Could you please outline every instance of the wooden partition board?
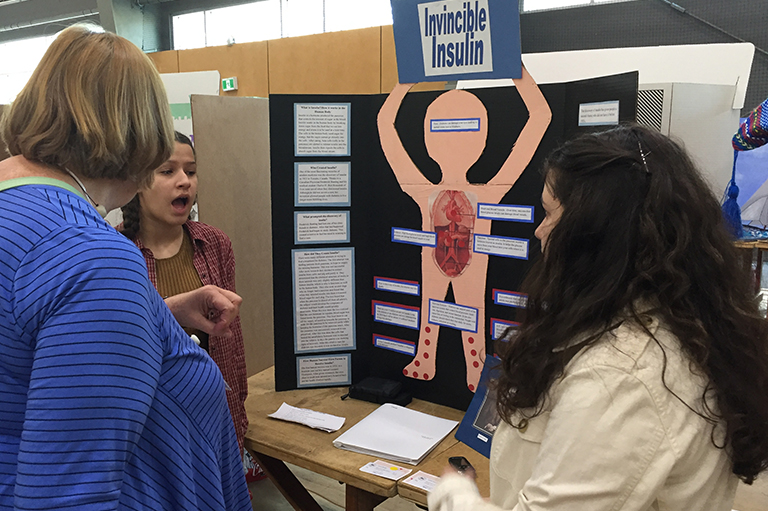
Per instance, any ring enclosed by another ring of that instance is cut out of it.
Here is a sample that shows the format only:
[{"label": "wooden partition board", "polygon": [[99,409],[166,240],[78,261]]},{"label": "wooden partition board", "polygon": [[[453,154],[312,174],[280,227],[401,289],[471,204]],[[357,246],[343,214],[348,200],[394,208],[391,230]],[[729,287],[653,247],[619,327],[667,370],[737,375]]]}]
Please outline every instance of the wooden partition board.
[{"label": "wooden partition board", "polygon": [[200,221],[219,227],[231,238],[236,260],[236,279],[237,291],[243,298],[241,315],[248,375],[253,375],[272,365],[274,361],[273,296],[270,170],[269,99],[191,95],[198,169]]},{"label": "wooden partition board", "polygon": [[[392,25],[381,26],[381,93],[389,94],[398,82],[398,76],[395,46],[393,29]],[[438,82],[425,82],[417,84],[411,89],[411,92],[428,91],[436,91],[445,90],[446,81]]]},{"label": "wooden partition board", "polygon": [[269,93],[267,41],[240,43],[229,46],[218,46],[179,51],[179,72],[218,70],[222,78],[237,77],[238,81],[238,91],[219,92],[223,96],[248,96],[267,97]]},{"label": "wooden partition board", "polygon": [[381,88],[380,77],[380,66],[381,44],[380,27],[272,40],[268,42],[269,46],[269,94],[378,94]]},{"label": "wooden partition board", "polygon": [[167,51],[148,53],[147,55],[154,64],[159,73],[179,73],[179,54],[183,52],[173,50]]}]

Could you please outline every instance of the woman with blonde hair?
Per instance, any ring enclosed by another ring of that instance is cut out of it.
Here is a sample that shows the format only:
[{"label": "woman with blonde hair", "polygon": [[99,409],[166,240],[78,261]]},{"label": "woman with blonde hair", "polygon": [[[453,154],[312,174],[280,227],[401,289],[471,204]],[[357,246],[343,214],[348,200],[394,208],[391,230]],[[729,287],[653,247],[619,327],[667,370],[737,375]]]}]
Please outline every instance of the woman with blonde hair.
[{"label": "woman with blonde hair", "polygon": [[[61,32],[3,118],[1,133],[12,157],[0,162],[0,410],[0,509],[251,510],[236,439],[225,396],[225,383],[215,363],[187,337],[149,281],[143,257],[132,243],[102,220],[101,215],[130,201],[138,189],[151,181],[153,170],[169,157],[173,148],[173,125],[161,80],[148,58],[130,42],[118,36],[75,25]],[[223,333],[231,310],[221,304],[236,294],[192,293],[203,298],[179,307],[179,300],[172,301],[179,319]],[[197,321],[203,314],[225,312],[214,322]]]}]

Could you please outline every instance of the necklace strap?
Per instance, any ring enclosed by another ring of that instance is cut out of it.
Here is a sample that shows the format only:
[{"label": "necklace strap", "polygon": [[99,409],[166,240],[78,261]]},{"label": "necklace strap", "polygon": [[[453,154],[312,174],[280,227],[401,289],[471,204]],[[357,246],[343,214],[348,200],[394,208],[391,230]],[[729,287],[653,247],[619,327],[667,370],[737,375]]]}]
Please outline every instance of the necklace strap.
[{"label": "necklace strap", "polygon": [[99,204],[94,201],[89,194],[87,190],[81,180],[72,172],[68,168],[64,167],[63,168],[76,182],[83,192],[87,198],[93,205],[94,207],[98,208]]},{"label": "necklace strap", "polygon": [[35,177],[24,177],[11,179],[0,182],[0,191],[26,185],[47,185],[62,188],[75,194],[87,200],[87,198],[83,193],[67,183],[63,181],[53,178],[33,176]]}]

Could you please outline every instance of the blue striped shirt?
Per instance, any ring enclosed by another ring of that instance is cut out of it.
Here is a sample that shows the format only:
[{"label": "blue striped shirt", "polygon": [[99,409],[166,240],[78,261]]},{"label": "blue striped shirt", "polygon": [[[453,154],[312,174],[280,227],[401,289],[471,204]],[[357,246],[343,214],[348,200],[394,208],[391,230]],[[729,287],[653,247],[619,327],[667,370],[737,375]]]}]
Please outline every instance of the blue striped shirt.
[{"label": "blue striped shirt", "polygon": [[45,185],[27,185],[0,192],[0,471],[0,510],[251,510],[233,424],[225,398],[225,386],[217,366],[180,328],[148,279],[144,258],[130,241],[106,224],[84,199],[64,189]]}]

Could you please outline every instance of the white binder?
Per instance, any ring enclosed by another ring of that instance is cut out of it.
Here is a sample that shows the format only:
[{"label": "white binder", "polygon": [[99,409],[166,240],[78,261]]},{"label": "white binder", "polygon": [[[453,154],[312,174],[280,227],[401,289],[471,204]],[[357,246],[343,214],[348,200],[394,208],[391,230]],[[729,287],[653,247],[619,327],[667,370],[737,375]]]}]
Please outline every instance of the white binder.
[{"label": "white binder", "polygon": [[335,447],[378,457],[394,461],[416,465],[445,437],[455,428],[458,422],[437,417],[393,404],[388,403],[381,406],[337,438],[333,443]]}]

